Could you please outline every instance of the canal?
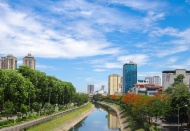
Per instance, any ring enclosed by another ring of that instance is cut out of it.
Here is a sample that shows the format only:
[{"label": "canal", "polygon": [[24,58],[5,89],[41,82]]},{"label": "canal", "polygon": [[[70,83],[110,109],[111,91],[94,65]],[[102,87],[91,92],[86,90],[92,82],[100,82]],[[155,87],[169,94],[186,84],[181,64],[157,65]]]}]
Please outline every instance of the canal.
[{"label": "canal", "polygon": [[119,125],[117,116],[116,112],[107,107],[97,104],[95,104],[95,108],[93,112],[88,116],[81,121],[70,129],[68,130],[71,131],[119,131]]}]

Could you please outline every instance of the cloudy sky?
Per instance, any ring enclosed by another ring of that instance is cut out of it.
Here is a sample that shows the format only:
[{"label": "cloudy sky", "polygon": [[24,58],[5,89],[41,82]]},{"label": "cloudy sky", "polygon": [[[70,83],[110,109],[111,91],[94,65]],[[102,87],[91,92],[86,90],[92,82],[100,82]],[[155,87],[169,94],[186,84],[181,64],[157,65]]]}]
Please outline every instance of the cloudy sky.
[{"label": "cloudy sky", "polygon": [[37,64],[37,70],[44,71],[48,75],[52,75],[64,81],[72,82],[78,91],[86,91],[88,84],[94,84],[97,91],[103,84],[107,88],[108,75],[113,74],[117,74],[122,75],[122,70],[123,64],[127,63],[131,60],[138,64],[138,79],[144,79],[145,76],[153,76],[157,75],[161,76],[161,71],[166,70],[177,69],[181,68],[190,69],[190,0],[102,0],[0,0],[0,58],[12,53],[18,60],[18,65],[22,65],[22,58],[30,52],[36,58]]}]

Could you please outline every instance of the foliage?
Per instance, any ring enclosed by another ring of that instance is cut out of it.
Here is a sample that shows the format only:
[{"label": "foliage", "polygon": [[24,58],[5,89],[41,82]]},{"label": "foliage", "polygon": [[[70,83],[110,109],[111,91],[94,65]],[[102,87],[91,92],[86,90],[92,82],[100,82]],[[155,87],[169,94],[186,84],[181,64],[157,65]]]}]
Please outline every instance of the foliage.
[{"label": "foliage", "polygon": [[84,94],[82,94],[76,93],[73,97],[73,102],[77,104],[77,106],[79,106],[89,101],[89,99],[88,95]]},{"label": "foliage", "polygon": [[49,115],[53,113],[54,112],[54,108],[53,107],[50,103],[46,102],[44,105],[44,107],[43,107],[45,111],[45,113]]},{"label": "foliage", "polygon": [[176,76],[178,77],[174,78],[174,83],[171,85],[174,86],[180,84],[184,83],[183,82],[184,77],[185,78],[183,74],[179,74],[179,75]]},{"label": "foliage", "polygon": [[6,101],[3,107],[4,110],[8,120],[8,117],[12,115],[14,110],[14,106],[13,102],[9,101]]},{"label": "foliage", "polygon": [[[88,97],[83,95],[84,94],[77,94],[76,91],[75,87],[69,82],[62,81],[53,76],[50,76],[46,75],[46,73],[38,71],[39,70],[34,70],[27,66],[21,66],[16,70],[12,70],[0,69],[0,110],[2,113],[3,106],[5,102],[6,101],[10,101],[14,103],[15,111],[15,112],[19,112],[20,110],[21,104],[23,104],[29,107],[30,107],[30,103],[34,103],[35,102],[44,104],[44,103],[48,102],[52,104],[52,105],[56,104],[60,105],[61,104],[65,104],[65,105],[69,103],[74,102],[78,105],[80,105],[88,101]],[[39,111],[35,106],[34,109]]]},{"label": "foliage", "polygon": [[112,95],[111,94],[110,99],[116,101],[120,99],[120,96],[118,95],[114,95],[116,94]]},{"label": "foliage", "polygon": [[33,108],[35,112],[39,113],[40,112],[42,108],[42,104],[35,102],[32,104],[32,108]]},{"label": "foliage", "polygon": [[8,120],[0,121],[0,128],[10,125],[13,123],[14,123],[14,119],[10,119]]},{"label": "foliage", "polygon": [[22,118],[24,114],[27,114],[28,109],[26,105],[22,104],[21,103],[20,111],[22,114]]},{"label": "foliage", "polygon": [[96,101],[101,101],[102,99],[102,95],[98,93],[99,94],[95,94],[93,97],[93,100]]}]

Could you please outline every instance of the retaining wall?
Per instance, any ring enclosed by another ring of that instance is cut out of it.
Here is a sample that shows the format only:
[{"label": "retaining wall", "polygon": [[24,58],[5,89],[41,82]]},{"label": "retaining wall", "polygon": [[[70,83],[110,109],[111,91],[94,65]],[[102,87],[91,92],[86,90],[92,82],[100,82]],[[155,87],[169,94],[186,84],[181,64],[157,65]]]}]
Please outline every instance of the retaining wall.
[{"label": "retaining wall", "polygon": [[98,102],[98,103],[109,107],[116,111],[118,118],[120,129],[120,131],[131,131],[131,130],[127,122],[126,117],[124,111],[122,111],[110,103],[104,102]]}]

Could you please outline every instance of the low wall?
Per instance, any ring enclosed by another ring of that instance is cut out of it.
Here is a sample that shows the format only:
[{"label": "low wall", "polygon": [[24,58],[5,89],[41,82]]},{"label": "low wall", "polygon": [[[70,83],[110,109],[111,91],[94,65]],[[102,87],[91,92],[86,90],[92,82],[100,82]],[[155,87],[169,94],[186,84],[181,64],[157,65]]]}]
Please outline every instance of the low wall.
[{"label": "low wall", "polygon": [[26,128],[39,124],[43,122],[49,121],[50,120],[61,116],[65,114],[81,108],[87,105],[89,103],[87,103],[83,105],[82,106],[71,109],[61,112],[56,113],[48,116],[46,116],[33,120],[19,124],[9,127],[7,127],[0,129],[0,131],[17,131],[24,130]]}]

